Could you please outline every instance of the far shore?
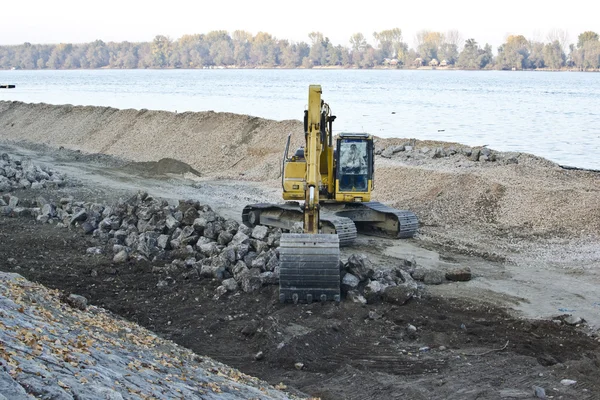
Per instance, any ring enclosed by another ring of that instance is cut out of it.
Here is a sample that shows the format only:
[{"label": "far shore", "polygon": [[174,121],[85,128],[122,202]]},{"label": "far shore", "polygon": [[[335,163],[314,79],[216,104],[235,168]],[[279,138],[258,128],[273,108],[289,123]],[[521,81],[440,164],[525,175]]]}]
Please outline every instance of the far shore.
[{"label": "far shore", "polygon": [[79,68],[57,69],[28,69],[22,68],[0,69],[6,71],[70,71],[93,70],[190,70],[197,70],[216,69],[220,70],[229,69],[234,70],[249,69],[272,70],[373,70],[399,70],[422,71],[440,70],[441,71],[492,71],[525,72],[600,72],[600,69],[590,69],[566,68],[557,69],[547,68],[525,69],[496,69],[492,68],[476,69],[459,68],[450,66],[449,67],[431,66],[401,66],[397,67],[391,66],[378,66],[370,68],[359,68],[352,66],[316,66],[309,68],[302,67],[302,66],[290,68],[281,66],[253,66],[249,67],[239,66],[205,66],[202,68],[177,68],[173,67],[155,68],[113,68],[109,67],[95,68]]}]

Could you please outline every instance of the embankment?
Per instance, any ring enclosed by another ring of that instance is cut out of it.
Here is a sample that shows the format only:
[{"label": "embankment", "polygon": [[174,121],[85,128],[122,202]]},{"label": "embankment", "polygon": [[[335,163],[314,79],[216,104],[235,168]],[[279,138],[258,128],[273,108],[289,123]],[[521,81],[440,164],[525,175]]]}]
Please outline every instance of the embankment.
[{"label": "embankment", "polygon": [[274,121],[248,116],[228,113],[202,112],[175,113],[164,111],[136,110],[130,109],[122,110],[106,107],[36,104],[29,104],[18,102],[0,102],[0,139],[23,140],[92,153],[101,153],[143,162],[169,158],[183,161],[203,174],[221,174],[234,171],[244,173],[250,178],[276,177],[279,173],[279,160],[287,134],[302,132],[301,122],[297,121]]},{"label": "embankment", "polygon": [[[600,173],[587,171],[568,171],[547,160],[526,153],[503,153],[453,144],[416,141],[404,149],[405,139],[377,139],[375,200],[414,210],[426,227],[467,229],[482,230],[518,238],[534,235],[568,237],[596,235],[600,232]],[[164,158],[171,158],[188,164],[199,173],[208,177],[260,180],[274,186],[280,173],[281,154],[288,134],[292,132],[294,148],[303,141],[302,123],[298,121],[274,121],[243,115],[209,112],[185,113],[63,105],[29,104],[18,102],[0,102],[0,140],[33,142],[91,153],[101,153],[141,162],[157,161]]]}]

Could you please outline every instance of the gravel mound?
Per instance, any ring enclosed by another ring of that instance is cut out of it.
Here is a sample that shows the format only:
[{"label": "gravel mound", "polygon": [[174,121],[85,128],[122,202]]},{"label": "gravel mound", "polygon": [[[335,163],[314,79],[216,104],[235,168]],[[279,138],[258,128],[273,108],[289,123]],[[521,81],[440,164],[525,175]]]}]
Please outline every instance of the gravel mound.
[{"label": "gravel mound", "polygon": [[[175,113],[171,112],[127,109],[122,110],[106,107],[36,104],[29,104],[18,102],[0,102],[1,139],[22,140],[91,153],[103,153],[140,162],[155,161],[165,158],[183,161],[202,174],[218,173],[235,167],[236,175],[242,173],[251,178],[278,177],[280,158],[288,132],[302,132],[301,122],[297,121],[274,121],[248,116],[228,113],[202,112]],[[274,159],[265,165],[263,158]]]}]

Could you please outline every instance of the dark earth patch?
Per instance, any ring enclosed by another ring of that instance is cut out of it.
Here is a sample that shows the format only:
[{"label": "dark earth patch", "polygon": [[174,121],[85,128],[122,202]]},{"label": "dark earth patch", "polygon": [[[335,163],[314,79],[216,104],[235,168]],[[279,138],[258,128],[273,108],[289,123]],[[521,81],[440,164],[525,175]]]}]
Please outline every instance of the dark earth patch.
[{"label": "dark earth patch", "polygon": [[[172,273],[153,272],[153,267],[163,267],[164,263],[141,262],[115,265],[111,261],[112,255],[86,255],[86,248],[101,245],[94,238],[83,236],[80,231],[40,224],[30,219],[0,217],[0,270],[19,273],[29,279],[60,290],[85,296],[93,304],[104,307],[200,354],[209,356],[274,384],[282,382],[289,387],[325,399],[388,399],[399,398],[422,399],[485,399],[533,397],[533,385],[544,387],[547,395],[565,399],[595,399],[600,395],[600,344],[574,328],[549,321],[517,320],[501,309],[485,303],[475,304],[457,300],[424,296],[400,307],[385,303],[364,306],[348,302],[304,305],[281,305],[277,300],[277,287],[269,286],[254,294],[236,293],[213,299],[218,283],[184,271]],[[562,386],[559,381],[566,378],[578,381],[574,386]],[[157,288],[158,281],[169,282],[165,288]],[[409,323],[417,328],[415,333],[407,329]]]}]

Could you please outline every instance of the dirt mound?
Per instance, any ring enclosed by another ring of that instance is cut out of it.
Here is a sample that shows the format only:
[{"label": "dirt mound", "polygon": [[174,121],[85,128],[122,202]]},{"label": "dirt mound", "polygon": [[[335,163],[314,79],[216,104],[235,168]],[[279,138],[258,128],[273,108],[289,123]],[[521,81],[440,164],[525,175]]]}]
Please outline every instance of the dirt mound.
[{"label": "dirt mound", "polygon": [[132,170],[132,171],[151,176],[161,176],[167,174],[175,174],[179,175],[190,174],[201,177],[201,173],[193,168],[188,164],[181,161],[170,158],[164,158],[156,162],[152,161],[146,162],[136,162],[126,165],[125,168]]},{"label": "dirt mound", "polygon": [[415,211],[423,224],[435,227],[462,226],[477,229],[493,230],[495,234],[510,235],[516,238],[530,235],[543,236],[568,236],[593,235],[600,231],[600,211],[597,206],[600,190],[600,174],[588,171],[568,171],[548,161],[531,155],[519,154],[517,163],[493,162],[476,162],[462,156],[455,156],[446,160],[435,161],[429,160],[420,165],[404,161],[380,160],[376,174],[377,181],[376,194],[378,200],[390,203],[399,208],[408,208]]}]

